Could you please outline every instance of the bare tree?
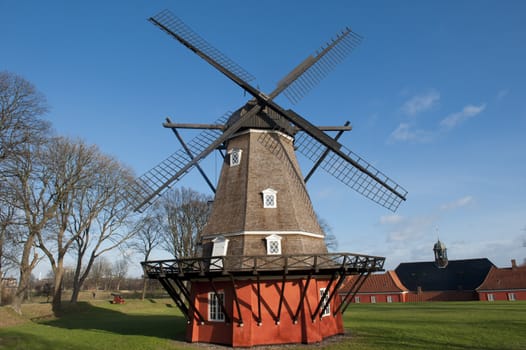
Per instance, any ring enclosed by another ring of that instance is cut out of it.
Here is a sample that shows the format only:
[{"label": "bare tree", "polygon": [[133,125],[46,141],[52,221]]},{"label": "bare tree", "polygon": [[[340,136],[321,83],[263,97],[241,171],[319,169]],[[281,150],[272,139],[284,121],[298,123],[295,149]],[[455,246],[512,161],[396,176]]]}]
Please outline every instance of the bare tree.
[{"label": "bare tree", "polygon": [[162,205],[166,219],[163,232],[164,232],[165,243],[162,248],[177,258],[196,256],[198,247],[197,236],[203,229],[206,224],[209,214],[209,203],[212,199],[211,196],[202,194],[191,189],[182,187],[181,189],[175,189],[165,194],[162,200]]},{"label": "bare tree", "polygon": [[90,186],[84,186],[83,191],[72,211],[69,230],[75,235],[74,252],[76,259],[76,266],[73,291],[71,301],[76,302],[81,288],[89,273],[95,260],[103,254],[117,248],[133,236],[135,232],[131,226],[132,208],[128,199],[130,191],[130,187],[134,185],[134,181],[131,171],[124,167],[114,159],[106,156],[101,156],[97,167],[97,171]]},{"label": "bare tree", "polygon": [[48,150],[49,144],[32,147],[28,145],[27,155],[18,159],[8,171],[9,175],[7,185],[10,189],[6,199],[13,204],[21,227],[20,241],[22,253],[19,265],[20,274],[18,287],[12,304],[18,312],[25,293],[29,285],[29,280],[32,271],[38,261],[38,255],[34,249],[38,236],[44,231],[54,217],[57,207],[60,203],[63,195],[67,193],[69,184],[65,183],[58,186],[53,185],[53,173],[46,163],[45,156]]},{"label": "bare tree", "polygon": [[23,78],[15,74],[5,71],[0,71],[0,162],[14,156],[19,152],[24,152],[28,143],[33,144],[35,139],[45,135],[45,131],[49,129],[48,123],[39,118],[47,112],[48,108],[44,96],[36,90],[32,84]]},{"label": "bare tree", "polygon": [[99,165],[100,151],[94,146],[88,146],[81,141],[75,141],[62,137],[57,137],[50,140],[48,151],[45,156],[48,171],[54,175],[50,180],[50,186],[60,193],[60,201],[55,209],[54,216],[45,229],[37,233],[37,247],[41,249],[50,262],[53,274],[52,306],[55,313],[60,312],[62,297],[63,278],[65,272],[64,261],[78,234],[69,230],[72,213],[81,198],[84,188],[93,184]]},{"label": "bare tree", "polygon": [[[18,75],[3,71],[0,74],[0,209],[1,213],[0,250],[0,261],[5,262],[6,242],[19,243],[21,252],[18,262],[20,277],[13,305],[15,310],[20,313],[20,305],[29,285],[31,273],[38,259],[36,255],[31,256],[36,234],[47,224],[56,201],[56,196],[50,192],[46,182],[48,178],[42,174],[35,175],[41,167],[41,150],[44,146],[49,132],[49,124],[39,118],[47,112],[46,101],[33,85]],[[17,225],[16,234],[20,233],[19,239],[11,239],[14,225]]]},{"label": "bare tree", "polygon": [[115,281],[115,288],[117,291],[120,290],[121,282],[125,279],[128,272],[129,262],[125,257],[114,262],[112,268],[112,276]]},{"label": "bare tree", "polygon": [[106,257],[102,257],[93,262],[92,266],[89,272],[87,278],[91,281],[92,287],[96,290],[101,289],[105,290],[107,286],[107,282],[108,282],[111,275],[111,271],[112,269],[111,264]]},{"label": "bare tree", "polygon": [[337,250],[338,248],[338,242],[336,237],[332,232],[332,228],[325,219],[321,218],[318,214],[317,218],[321,228],[325,235],[325,236],[324,240],[328,250],[333,252]]},{"label": "bare tree", "polygon": [[[163,217],[160,206],[157,203],[149,207],[147,211],[139,218],[135,224],[136,235],[130,246],[135,251],[140,254],[143,261],[147,261],[150,258],[152,251],[160,245],[162,236],[162,227]],[[142,292],[141,299],[144,300],[148,286],[148,278],[144,273],[143,278]]]},{"label": "bare tree", "polygon": [[[14,221],[15,219],[15,212],[14,207],[8,205],[0,202],[0,278],[4,277],[8,270],[12,269],[16,263],[13,261],[13,257],[16,256],[15,252],[12,250],[16,248],[16,225]],[[3,198],[1,193],[0,197]]]}]

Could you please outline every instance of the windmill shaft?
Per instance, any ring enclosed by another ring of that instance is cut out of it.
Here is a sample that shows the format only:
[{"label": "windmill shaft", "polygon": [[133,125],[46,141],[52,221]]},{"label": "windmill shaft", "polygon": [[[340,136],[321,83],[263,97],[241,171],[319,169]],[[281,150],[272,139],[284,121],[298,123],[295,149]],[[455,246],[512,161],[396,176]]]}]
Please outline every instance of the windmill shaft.
[{"label": "windmill shaft", "polygon": [[224,130],[225,126],[224,125],[214,124],[207,124],[185,123],[174,123],[170,121],[168,122],[163,123],[163,127],[174,129],[172,128],[189,129],[211,129]]},{"label": "windmill shaft", "polygon": [[[193,123],[183,123],[165,122],[162,127],[173,129],[171,128],[184,129],[206,129],[225,130],[226,126],[222,124],[215,124]],[[317,126],[317,128],[323,131],[351,131],[353,126],[344,125],[346,126]],[[303,130],[297,127],[293,129],[295,133]]]}]

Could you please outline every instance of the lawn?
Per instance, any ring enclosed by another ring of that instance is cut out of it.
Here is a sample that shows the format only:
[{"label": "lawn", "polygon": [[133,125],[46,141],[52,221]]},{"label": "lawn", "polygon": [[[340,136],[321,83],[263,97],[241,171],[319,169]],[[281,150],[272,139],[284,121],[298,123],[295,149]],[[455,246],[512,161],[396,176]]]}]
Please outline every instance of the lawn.
[{"label": "lawn", "polygon": [[[322,344],[315,345],[315,349],[356,349],[360,350],[381,349],[526,349],[526,302],[470,302],[462,303],[450,302],[445,303],[395,304],[353,304],[347,311],[344,318],[348,336],[335,338]],[[203,345],[188,344],[184,342],[185,320],[169,300],[150,300],[146,301],[130,300],[124,305],[113,305],[105,301],[93,301],[69,308],[61,318],[51,316],[48,304],[25,305],[24,312],[27,318],[20,318],[7,308],[0,309],[0,349],[73,349],[78,350],[99,349],[124,350],[147,349],[205,349]],[[305,349],[313,346],[299,345],[287,349]]]}]

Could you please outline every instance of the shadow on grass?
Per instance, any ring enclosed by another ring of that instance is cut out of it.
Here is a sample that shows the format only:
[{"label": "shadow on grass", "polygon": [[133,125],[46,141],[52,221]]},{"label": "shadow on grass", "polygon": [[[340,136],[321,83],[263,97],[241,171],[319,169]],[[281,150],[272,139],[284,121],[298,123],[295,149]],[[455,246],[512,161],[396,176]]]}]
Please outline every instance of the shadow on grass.
[{"label": "shadow on grass", "polygon": [[8,333],[0,335],[0,349],[14,349],[18,350],[27,349],[66,349],[71,348],[68,341],[63,341],[49,340],[37,335],[29,334],[21,332],[16,332],[12,331]]},{"label": "shadow on grass", "polygon": [[127,314],[127,313],[98,306],[83,302],[77,304],[68,308],[67,307],[62,317],[52,320],[38,322],[45,325],[67,329],[73,329],[100,330],[123,335],[138,335],[155,337],[181,341],[185,341],[186,324],[186,319],[179,314],[169,315],[154,314],[146,315]]}]

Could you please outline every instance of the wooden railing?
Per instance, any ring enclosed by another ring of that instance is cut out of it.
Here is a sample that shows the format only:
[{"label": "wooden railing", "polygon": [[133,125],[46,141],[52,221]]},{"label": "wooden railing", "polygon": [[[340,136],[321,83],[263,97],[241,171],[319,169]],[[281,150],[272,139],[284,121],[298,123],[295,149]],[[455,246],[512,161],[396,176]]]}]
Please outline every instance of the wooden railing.
[{"label": "wooden railing", "polygon": [[347,253],[333,253],[331,254],[280,255],[248,256],[222,256],[202,258],[188,258],[150,261],[146,261],[141,263],[147,275],[153,279],[161,275],[196,276],[204,276],[210,274],[270,274],[274,273],[285,274],[321,273],[325,271],[344,270],[350,272],[371,272],[383,270],[385,258],[381,257]]}]

